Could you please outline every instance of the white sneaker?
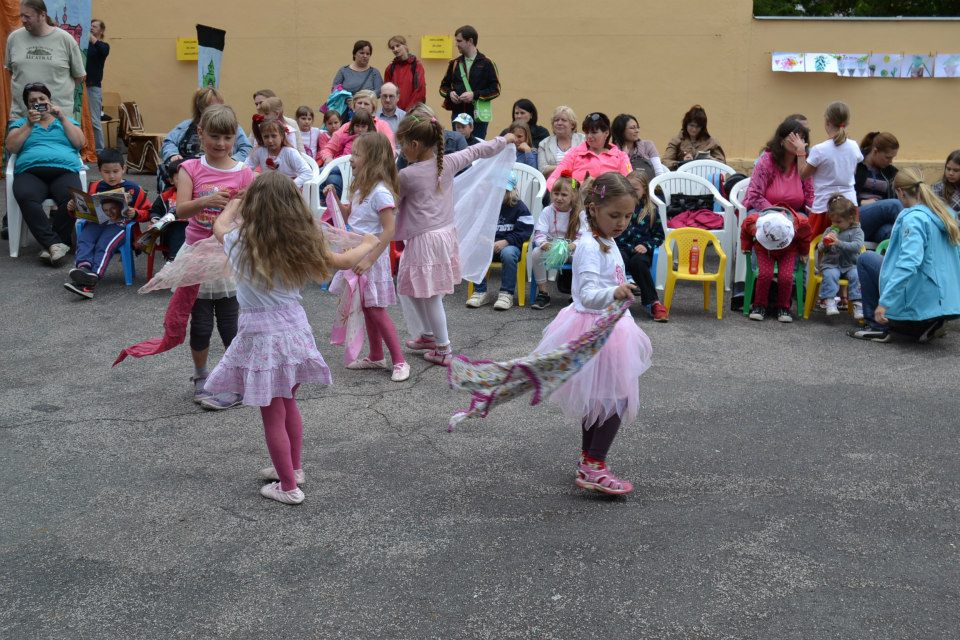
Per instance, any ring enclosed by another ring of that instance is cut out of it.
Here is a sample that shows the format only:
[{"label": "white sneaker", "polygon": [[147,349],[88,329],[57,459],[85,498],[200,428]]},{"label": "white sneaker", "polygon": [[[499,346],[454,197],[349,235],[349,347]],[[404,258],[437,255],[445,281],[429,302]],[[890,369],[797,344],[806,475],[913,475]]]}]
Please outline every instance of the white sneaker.
[{"label": "white sneaker", "polygon": [[862,302],[860,301],[852,301],[853,311],[853,316],[855,320],[863,320],[864,316]]},{"label": "white sneaker", "polygon": [[[276,470],[273,466],[261,469],[258,475],[260,479],[266,480],[279,481],[279,476]],[[305,479],[305,475],[302,469],[294,470],[295,481],[298,485],[304,483]]]},{"label": "white sneaker", "polygon": [[410,368],[408,363],[404,362],[402,363],[394,364],[391,379],[392,381],[399,382],[407,380],[410,376]]},{"label": "white sneaker", "polygon": [[513,305],[513,295],[509,293],[501,291],[498,296],[496,301],[493,306],[495,310],[499,310],[500,311],[510,309]]},{"label": "white sneaker", "polygon": [[478,308],[492,303],[496,298],[496,294],[491,291],[481,293],[476,292],[465,302],[466,306],[470,308]]},{"label": "white sneaker", "polygon": [[280,486],[280,482],[273,482],[262,487],[260,491],[261,495],[285,504],[297,505],[303,502],[305,498],[304,493],[299,488],[289,491],[283,491]]},{"label": "white sneaker", "polygon": [[826,300],[825,310],[827,316],[834,316],[839,315],[838,305],[834,297]]},{"label": "white sneaker", "polygon": [[379,369],[388,369],[385,359],[374,361],[367,357],[363,357],[345,366],[347,369],[356,370]]},{"label": "white sneaker", "polygon": [[59,262],[70,252],[70,248],[67,244],[57,243],[50,247],[49,252],[49,262],[55,266],[59,266]]},{"label": "white sneaker", "polygon": [[46,261],[49,261],[50,255],[49,251],[45,249],[39,252],[39,258]]}]

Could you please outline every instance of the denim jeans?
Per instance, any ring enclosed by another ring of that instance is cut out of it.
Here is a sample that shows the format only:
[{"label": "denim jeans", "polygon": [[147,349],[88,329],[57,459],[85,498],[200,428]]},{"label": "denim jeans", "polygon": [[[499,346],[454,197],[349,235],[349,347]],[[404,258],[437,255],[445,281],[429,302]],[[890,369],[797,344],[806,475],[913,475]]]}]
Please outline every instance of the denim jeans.
[{"label": "denim jeans", "polygon": [[321,186],[321,195],[324,188],[329,185],[333,185],[338,199],[342,198],[343,186],[343,180],[341,172],[339,168],[336,168],[331,171],[326,180]]},{"label": "denim jeans", "polygon": [[95,145],[97,153],[101,152],[104,148],[104,138],[102,128],[101,116],[102,108],[102,88],[98,86],[86,86],[87,94],[92,123],[94,129]]},{"label": "denim jeans", "polygon": [[[501,272],[501,283],[500,290],[511,295],[515,293],[517,277],[517,268],[521,253],[521,249],[512,245],[508,245],[499,252],[494,253],[493,259],[500,261],[502,265]],[[487,289],[486,276],[483,281],[475,285],[474,291],[478,293],[484,293]]]},{"label": "denim jeans", "polygon": [[885,330],[885,326],[875,321],[874,316],[875,310],[879,303],[880,293],[880,272],[884,256],[872,251],[867,251],[858,255],[857,264],[857,271],[861,289],[864,318],[866,324],[870,327],[877,330]]},{"label": "denim jeans", "polygon": [[902,203],[897,199],[885,199],[861,206],[859,210],[860,222],[866,241],[878,243],[889,238],[894,224],[903,207]]},{"label": "denim jeans", "polygon": [[847,296],[850,301],[856,301],[862,299],[858,268],[854,266],[841,273],[840,267],[823,267],[821,274],[823,279],[820,288],[820,299],[833,299],[839,293],[839,282],[842,277],[848,279],[848,289]]}]

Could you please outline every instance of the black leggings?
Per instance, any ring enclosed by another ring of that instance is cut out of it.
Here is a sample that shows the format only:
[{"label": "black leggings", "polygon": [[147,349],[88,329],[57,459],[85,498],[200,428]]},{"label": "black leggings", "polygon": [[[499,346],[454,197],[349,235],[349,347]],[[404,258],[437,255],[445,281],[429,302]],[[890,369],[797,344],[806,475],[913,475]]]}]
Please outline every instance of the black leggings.
[{"label": "black leggings", "polygon": [[582,424],[582,451],[587,455],[597,460],[605,460],[607,454],[619,429],[621,422],[620,416],[615,414],[603,422],[597,421],[591,428],[587,429],[587,425]]},{"label": "black leggings", "polygon": [[214,317],[216,317],[217,330],[225,347],[229,347],[238,330],[239,305],[236,296],[214,299],[196,299],[192,310],[190,328],[190,348],[195,351],[203,351],[209,347],[214,325]]},{"label": "black leggings", "polygon": [[[35,167],[15,176],[12,187],[15,198],[20,207],[24,221],[39,244],[45,249],[57,243],[72,245],[74,222],[67,210],[66,206],[71,197],[69,188],[83,189],[78,173],[65,169],[49,167]],[[53,199],[57,207],[48,218],[42,207],[42,202],[47,199]],[[18,237],[10,242],[20,242]]]},{"label": "black leggings", "polygon": [[650,270],[652,263],[652,253],[634,253],[628,256],[625,252],[620,251],[628,271],[638,289],[642,305],[651,304],[659,300],[654,280]]}]

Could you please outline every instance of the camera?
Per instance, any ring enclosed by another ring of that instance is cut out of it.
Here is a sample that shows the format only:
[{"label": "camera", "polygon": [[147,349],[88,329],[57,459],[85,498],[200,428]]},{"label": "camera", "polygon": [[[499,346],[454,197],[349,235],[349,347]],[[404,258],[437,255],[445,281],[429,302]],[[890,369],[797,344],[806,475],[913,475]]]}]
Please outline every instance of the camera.
[{"label": "camera", "polygon": [[37,103],[32,106],[35,111],[43,113],[48,111],[49,105],[46,103]]}]

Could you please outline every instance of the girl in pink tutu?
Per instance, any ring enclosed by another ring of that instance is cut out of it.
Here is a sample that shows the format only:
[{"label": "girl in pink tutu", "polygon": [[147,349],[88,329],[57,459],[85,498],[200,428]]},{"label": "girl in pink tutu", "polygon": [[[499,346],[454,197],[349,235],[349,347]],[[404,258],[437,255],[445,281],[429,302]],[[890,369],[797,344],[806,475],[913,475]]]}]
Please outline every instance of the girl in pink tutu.
[{"label": "girl in pink tutu", "polygon": [[[580,421],[582,432],[582,449],[575,482],[578,487],[615,495],[627,494],[634,489],[632,483],[619,478],[606,467],[606,457],[621,424],[634,422],[639,402],[639,377],[650,365],[652,349],[649,340],[627,312],[617,323],[605,345],[582,369],[550,395],[550,400],[560,406],[565,414]],[[626,283],[624,262],[614,239],[628,227],[638,199],[635,190],[621,174],[609,172],[583,184],[582,191],[589,229],[579,238],[573,259],[572,304],[563,309],[544,331],[543,339],[534,351],[543,354],[554,350],[587,332],[599,320],[601,311],[616,300],[632,299],[634,286]]]},{"label": "girl in pink tutu", "polygon": [[213,232],[222,243],[235,275],[240,311],[237,334],[205,384],[209,393],[238,393],[244,404],[260,407],[267,447],[274,466],[261,470],[261,478],[275,481],[261,487],[262,496],[287,504],[300,504],[305,496],[297,486],[305,480],[301,463],[302,419],[294,396],[301,383],[331,384],[329,370],[317,348],[311,328],[300,302],[300,288],[310,280],[322,282],[328,277],[330,268],[353,268],[378,241],[375,236],[365,235],[360,246],[340,254],[329,253],[322,234],[293,182],[279,172],[266,172],[255,180],[241,200],[233,199],[215,221]]},{"label": "girl in pink tutu", "polygon": [[396,239],[406,243],[398,268],[397,281],[398,293],[410,297],[416,321],[424,330],[418,338],[405,343],[411,350],[425,352],[423,357],[431,363],[447,366],[453,358],[442,299],[444,295],[452,293],[461,279],[458,238],[454,224],[453,177],[477,159],[492,157],[515,139],[511,134],[472,146],[464,150],[444,156],[443,128],[426,108],[420,107],[403,119],[396,133],[401,152],[410,164],[399,172],[400,192]]},{"label": "girl in pink tutu", "polygon": [[[395,232],[395,194],[399,191],[397,170],[391,142],[384,135],[372,132],[361,134],[353,144],[350,162],[353,174],[350,190],[350,205],[344,205],[344,213],[352,230],[357,233],[376,235],[379,239],[378,245],[351,270],[356,277],[363,276],[362,297],[362,308],[369,346],[369,354],[347,365],[347,369],[387,369],[383,346],[385,342],[393,364],[392,381],[404,381],[410,377],[410,368],[401,349],[397,331],[386,309],[397,302],[388,249]],[[346,285],[348,273],[340,271],[336,274],[330,286],[330,291],[339,294]]]}]

